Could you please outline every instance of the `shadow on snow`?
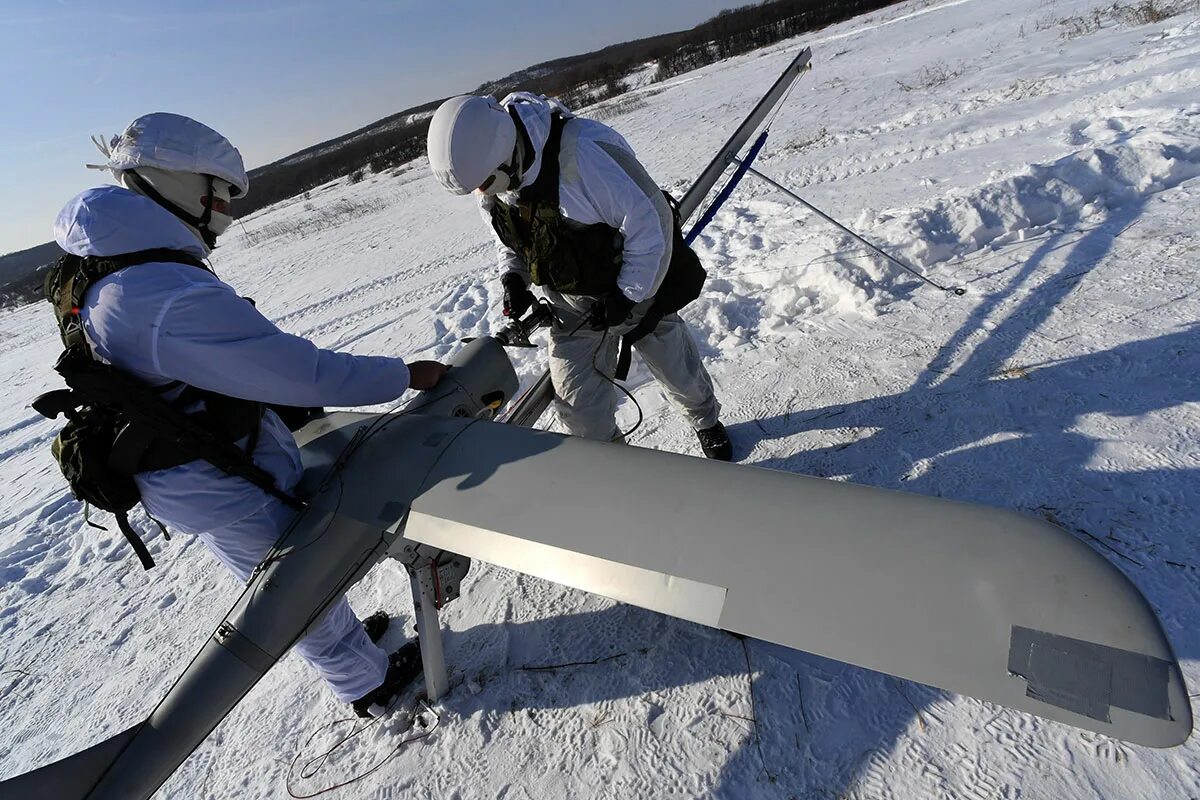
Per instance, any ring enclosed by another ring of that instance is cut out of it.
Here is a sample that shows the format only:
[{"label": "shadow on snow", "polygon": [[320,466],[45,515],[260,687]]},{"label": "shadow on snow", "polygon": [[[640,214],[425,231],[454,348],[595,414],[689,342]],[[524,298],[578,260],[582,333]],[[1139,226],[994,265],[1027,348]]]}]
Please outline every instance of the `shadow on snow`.
[{"label": "shadow on snow", "polygon": [[[1200,470],[1165,466],[1133,471],[1102,467],[1104,441],[1077,431],[1086,416],[1134,417],[1200,400],[1200,324],[1190,324],[1160,335],[1098,352],[1012,369],[1010,359],[1109,252],[1117,235],[1141,217],[1142,203],[1113,210],[1106,222],[1066,245],[1067,231],[1049,238],[1002,288],[986,297],[907,391],[829,407],[808,409],[731,427],[731,435],[743,453],[762,438],[780,439],[811,430],[864,429],[870,433],[854,441],[756,462],[759,466],[1023,510],[1047,518],[1086,540],[1126,573],[1156,607],[1179,658],[1200,658],[1200,626],[1195,625],[1198,565],[1192,536],[1200,524],[1200,513],[1189,499],[1200,485]],[[894,713],[882,727],[863,728],[860,718],[879,714],[879,693],[850,696],[842,720],[831,720],[821,736],[833,733],[842,748],[834,757],[850,771],[810,765],[832,781],[814,786],[801,770],[800,782],[767,787],[746,768],[758,767],[758,754],[731,762],[716,797],[842,797],[870,777],[862,766],[876,752],[894,751],[919,707],[923,723],[943,692],[845,665],[838,680],[873,686],[889,683],[897,690],[885,701]],[[1002,303],[1022,291],[1028,292],[956,370],[948,366]],[[1040,280],[1047,257],[1067,245],[1071,249],[1060,271]],[[766,747],[777,708],[760,708]],[[801,683],[819,673],[792,654]],[[790,750],[793,760],[813,755],[814,742]],[[780,647],[772,655],[786,660],[789,654]],[[746,787],[747,778],[755,779],[756,792]]]}]

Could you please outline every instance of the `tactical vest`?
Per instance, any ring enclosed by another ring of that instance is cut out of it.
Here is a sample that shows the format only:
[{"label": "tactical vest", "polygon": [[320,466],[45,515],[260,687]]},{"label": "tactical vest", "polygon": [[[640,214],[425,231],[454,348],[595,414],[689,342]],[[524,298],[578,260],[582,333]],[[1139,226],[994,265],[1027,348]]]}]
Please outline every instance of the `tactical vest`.
[{"label": "tactical vest", "polygon": [[[619,230],[603,223],[583,225],[568,221],[562,216],[560,204],[560,154],[562,134],[568,119],[553,112],[550,133],[543,151],[540,171],[534,182],[519,191],[517,203],[511,205],[496,198],[491,210],[491,222],[500,240],[522,258],[529,269],[532,283],[566,294],[600,296],[614,290],[623,261],[624,237]],[[528,141],[528,137],[514,107],[511,111],[519,132]]]},{"label": "tactical vest", "polygon": [[[563,218],[559,204],[561,138],[567,119],[554,112],[550,133],[543,152],[541,169],[535,182],[519,192],[517,205],[510,205],[496,199],[491,210],[492,225],[502,242],[521,256],[530,270],[532,283],[566,294],[602,296],[618,289],[617,281],[623,262],[624,237],[619,230],[602,223],[582,227]],[[685,242],[681,231],[677,200],[663,191],[673,215],[672,258],[640,336],[626,335],[631,343],[652,329],[661,317],[680,310],[699,296],[707,275],[697,256]],[[510,111],[529,152],[533,149],[514,106]]]},{"label": "tactical vest", "polygon": [[[111,257],[64,256],[47,274],[43,295],[53,306],[65,349],[55,367],[69,388],[45,393],[33,402],[34,409],[52,420],[62,413],[69,419],[52,444],[52,452],[75,497],[85,503],[85,520],[94,527],[86,512],[91,504],[115,514],[119,527],[147,570],[154,565],[147,548],[128,523],[127,513],[141,498],[133,477],[136,473],[167,469],[203,459],[231,476],[241,477],[288,504],[302,508],[300,501],[277,488],[271,475],[253,463],[252,457],[265,407],[262,403],[224,396],[173,381],[155,388],[116,368],[94,358],[83,328],[81,312],[87,290],[96,282],[126,267],[151,262],[181,263],[209,271],[203,262],[182,251],[157,249]],[[169,402],[163,397],[175,390],[178,394]],[[235,443],[248,438],[245,451]],[[202,410],[188,411],[202,402]]]}]

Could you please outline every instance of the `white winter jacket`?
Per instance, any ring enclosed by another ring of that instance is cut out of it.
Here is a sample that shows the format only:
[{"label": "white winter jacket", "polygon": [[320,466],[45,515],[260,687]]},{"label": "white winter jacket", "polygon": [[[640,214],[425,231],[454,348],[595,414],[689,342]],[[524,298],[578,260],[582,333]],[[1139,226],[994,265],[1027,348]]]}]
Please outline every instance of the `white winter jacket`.
[{"label": "white winter jacket", "polygon": [[[560,151],[560,210],[565,219],[584,225],[603,223],[620,230],[624,237],[623,265],[617,279],[620,290],[637,303],[657,293],[672,257],[673,214],[660,189],[637,160],[629,143],[613,129],[596,121],[574,117],[562,105],[528,93],[514,93],[501,102],[506,109],[514,105],[530,137],[535,153],[534,161],[524,175],[518,189],[532,184],[540,173],[544,148],[549,135],[552,110],[573,118],[564,129]],[[497,240],[500,273],[514,271],[528,275],[528,268],[518,254]],[[481,211],[489,226],[493,198],[480,195]],[[505,202],[516,203],[514,192],[500,196]]]},{"label": "white winter jacket", "polygon": [[[86,334],[97,356],[155,386],[174,380],[233,397],[294,406],[352,406],[389,402],[405,392],[410,373],[401,359],[350,355],[320,349],[307,340],[282,332],[230,287],[207,271],[185,264],[157,262],[128,267],[90,286],[81,314]],[[177,218],[147,198],[120,187],[110,186],[85,191],[64,206],[55,224],[56,241],[65,251],[80,256],[122,254],[157,248],[179,249],[202,259],[207,253],[197,236]],[[173,469],[138,474],[135,478],[148,512],[184,532],[207,533],[241,520],[260,510],[271,498],[247,481],[229,476],[199,460]],[[292,435],[274,413],[266,412],[254,457],[255,462],[274,476],[279,487],[290,488],[301,478],[300,455]]]}]

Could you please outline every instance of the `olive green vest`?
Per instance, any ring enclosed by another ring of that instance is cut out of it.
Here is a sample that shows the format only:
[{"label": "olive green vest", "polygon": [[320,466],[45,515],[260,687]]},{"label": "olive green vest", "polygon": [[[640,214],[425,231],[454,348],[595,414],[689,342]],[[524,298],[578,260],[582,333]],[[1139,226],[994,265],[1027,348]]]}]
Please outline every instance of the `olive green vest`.
[{"label": "olive green vest", "polygon": [[[532,283],[566,294],[600,296],[615,290],[623,259],[624,237],[619,230],[603,223],[583,226],[569,221],[562,216],[559,199],[560,164],[559,157],[563,130],[568,120],[556,112],[552,117],[551,130],[543,152],[541,169],[535,181],[520,191],[516,204],[508,204],[496,199],[491,210],[492,225],[501,241],[520,256],[529,268]],[[527,133],[514,112],[514,119],[530,153]]]}]

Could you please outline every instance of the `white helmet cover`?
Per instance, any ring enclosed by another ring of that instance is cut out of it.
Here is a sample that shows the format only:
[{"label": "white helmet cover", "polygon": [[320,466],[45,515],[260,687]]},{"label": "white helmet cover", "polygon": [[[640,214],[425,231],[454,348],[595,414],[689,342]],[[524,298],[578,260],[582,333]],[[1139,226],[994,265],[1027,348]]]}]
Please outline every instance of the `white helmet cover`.
[{"label": "white helmet cover", "polygon": [[517,131],[509,112],[491,97],[459,96],[446,101],[436,111],[429,128],[427,146],[431,169],[440,184],[449,191],[460,195],[467,194],[479,187],[498,167],[510,160],[516,147]]},{"label": "white helmet cover", "polygon": [[189,117],[165,112],[158,112],[142,116],[131,122],[124,132],[105,146],[100,142],[96,142],[109,159],[102,167],[117,173],[142,167],[152,167],[164,170],[214,176],[229,183],[231,196],[245,195],[249,184],[240,152],[220,133]]}]

